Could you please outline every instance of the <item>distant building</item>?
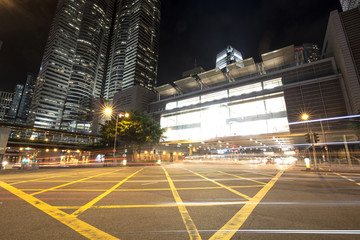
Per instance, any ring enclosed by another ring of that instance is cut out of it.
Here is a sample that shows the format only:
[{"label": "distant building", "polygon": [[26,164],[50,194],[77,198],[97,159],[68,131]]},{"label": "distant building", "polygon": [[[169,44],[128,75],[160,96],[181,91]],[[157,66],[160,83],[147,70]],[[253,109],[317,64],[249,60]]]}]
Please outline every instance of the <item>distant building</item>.
[{"label": "distant building", "polygon": [[18,112],[21,100],[23,95],[24,85],[20,84],[17,84],[15,88],[15,89],[12,100],[11,106],[8,114],[8,118],[10,122],[15,122],[15,121],[17,117]]},{"label": "distant building", "polygon": [[5,121],[7,117],[10,110],[13,96],[13,93],[0,91],[0,121]]},{"label": "distant building", "polygon": [[36,75],[32,73],[28,73],[27,75],[27,79],[24,87],[22,97],[19,106],[17,114],[16,122],[22,123],[26,122],[29,116],[29,113],[33,96],[36,84]]},{"label": "distant building", "polygon": [[340,0],[340,1],[343,11],[347,11],[357,7],[359,4],[359,0]]},{"label": "distant building", "polygon": [[340,70],[344,79],[344,82],[350,102],[349,108],[349,113],[356,114],[360,112],[360,50],[359,46],[360,38],[360,9],[356,8],[345,12],[340,13],[336,10],[331,12],[329,19],[322,52],[322,57],[325,58],[334,56],[338,67]]},{"label": "distant building", "polygon": [[295,54],[296,60],[299,64],[308,63],[314,62],[319,60],[321,56],[319,48],[317,44],[307,43],[306,43],[301,46],[296,46],[295,49]]},{"label": "distant building", "polygon": [[226,49],[217,54],[216,59],[216,68],[223,69],[228,65],[232,63],[234,63],[243,60],[242,54],[237,50],[233,48],[233,47],[229,45]]}]

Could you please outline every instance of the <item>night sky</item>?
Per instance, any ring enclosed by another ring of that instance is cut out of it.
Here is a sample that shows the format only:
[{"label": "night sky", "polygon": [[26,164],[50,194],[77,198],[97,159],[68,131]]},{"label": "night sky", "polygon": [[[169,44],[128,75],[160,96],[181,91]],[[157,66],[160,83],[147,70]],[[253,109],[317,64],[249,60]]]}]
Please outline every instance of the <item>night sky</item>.
[{"label": "night sky", "polygon": [[[317,43],[321,48],[322,46],[330,11],[340,8],[339,0],[253,0],[249,1],[237,0],[224,0],[220,1],[208,0],[162,0],[162,10],[159,69],[158,74],[158,82],[160,84],[181,79],[181,73],[194,67],[195,61],[206,70],[214,69],[215,65],[216,54],[223,50],[227,45],[231,45],[242,53],[244,59],[252,57],[258,62],[261,54],[293,44],[298,45],[305,43]],[[25,82],[27,72],[38,72],[48,33],[56,5],[57,0],[0,0],[0,41],[4,41],[0,53],[0,91],[13,91],[16,84]]]}]

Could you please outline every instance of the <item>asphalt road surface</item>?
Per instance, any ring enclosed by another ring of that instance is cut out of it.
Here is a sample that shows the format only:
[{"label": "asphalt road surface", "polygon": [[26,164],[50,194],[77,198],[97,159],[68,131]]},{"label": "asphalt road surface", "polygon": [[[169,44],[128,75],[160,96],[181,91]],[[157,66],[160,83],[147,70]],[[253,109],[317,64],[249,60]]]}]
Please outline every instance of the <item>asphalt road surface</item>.
[{"label": "asphalt road surface", "polygon": [[271,166],[212,164],[172,164],[174,165],[101,168],[53,169],[0,175],[0,239],[162,239],[170,240],[177,239],[272,239],[276,240],[287,239],[360,239],[360,174],[306,172],[295,168],[283,166]]}]

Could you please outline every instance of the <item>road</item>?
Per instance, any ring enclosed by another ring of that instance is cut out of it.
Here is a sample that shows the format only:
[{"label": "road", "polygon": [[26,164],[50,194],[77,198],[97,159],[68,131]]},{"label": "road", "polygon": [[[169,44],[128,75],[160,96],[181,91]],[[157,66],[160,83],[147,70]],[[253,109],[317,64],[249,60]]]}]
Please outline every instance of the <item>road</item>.
[{"label": "road", "polygon": [[0,175],[0,239],[172,239],[277,239],[360,239],[360,174],[306,172],[293,167],[281,166],[272,166],[212,164],[173,164],[159,166],[103,168],[47,169],[35,171]]}]

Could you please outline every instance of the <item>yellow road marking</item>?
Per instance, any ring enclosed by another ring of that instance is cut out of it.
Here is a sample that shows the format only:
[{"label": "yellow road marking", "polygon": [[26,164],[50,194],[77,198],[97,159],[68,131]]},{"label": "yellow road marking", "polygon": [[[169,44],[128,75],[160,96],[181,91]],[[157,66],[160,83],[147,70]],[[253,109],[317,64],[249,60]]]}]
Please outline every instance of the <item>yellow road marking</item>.
[{"label": "yellow road marking", "polygon": [[281,176],[285,170],[282,170],[274,177],[247,203],[218,231],[209,239],[213,240],[229,240],[243,224],[247,219],[258,204]]},{"label": "yellow road marking", "polygon": [[[173,203],[169,204],[163,204],[143,205],[110,205],[96,206],[92,206],[91,209],[110,209],[115,208],[113,209],[120,208],[155,208],[178,207],[178,203]],[[212,206],[233,205],[239,205],[248,203],[248,201],[238,201],[234,202],[218,202],[200,203],[202,202],[196,203],[184,203],[181,205],[190,207],[195,206],[199,207],[204,206]],[[81,207],[79,206],[56,206],[56,208],[61,209],[78,209]]]},{"label": "yellow road marking", "polygon": [[227,189],[228,191],[232,192],[237,195],[242,197],[243,198],[248,199],[248,200],[252,198],[248,196],[233,189],[232,188],[222,184],[212,179],[210,179],[198,173],[192,171],[188,169],[185,169],[190,172],[191,172],[196,175],[205,179],[217,185],[222,187],[223,188]]},{"label": "yellow road marking", "polygon": [[[72,173],[70,174],[58,174],[54,176],[50,176],[49,178],[49,176],[41,178],[28,180],[19,181],[19,182],[10,183],[10,185],[21,184],[21,183],[32,182],[36,182],[40,180],[48,179],[58,177],[65,176],[69,176],[74,175],[79,173]],[[83,172],[83,173],[94,172],[92,171],[88,171],[87,172]]]},{"label": "yellow road marking", "polygon": [[182,200],[179,195],[173,182],[171,178],[166,169],[162,166],[161,166],[163,169],[167,178],[170,187],[180,213],[184,223],[189,235],[190,239],[201,239],[200,235],[196,227],[187,210],[185,205],[184,205]]},{"label": "yellow road marking", "polygon": [[243,170],[242,171],[246,172],[260,175],[267,176],[272,178],[273,176],[273,175],[261,173],[253,171]]},{"label": "yellow road marking", "polygon": [[64,184],[51,188],[42,190],[43,191],[36,192],[31,194],[31,195],[35,195],[40,194],[45,192],[50,191],[73,184],[89,179],[100,176],[113,173],[119,171],[124,170],[122,169],[118,170],[112,171],[111,172],[107,172],[103,173],[88,177],[74,181]]},{"label": "yellow road marking", "polygon": [[0,186],[10,192],[29,203],[35,207],[49,215],[77,232],[82,235],[90,239],[99,239],[97,240],[106,239],[113,240],[118,239],[82,221],[73,216],[67,214],[50,205],[49,205],[34,197],[21,191],[10,185],[4,182],[0,181]]},{"label": "yellow road marking", "polygon": [[116,189],[118,187],[128,180],[130,178],[138,173],[144,169],[143,167],[142,169],[141,169],[130,175],[108,190],[91,201],[89,202],[85,205],[81,207],[76,211],[73,213],[71,214],[74,216],[78,216],[85,211],[90,208],[99,201],[106,196]]},{"label": "yellow road marking", "polygon": [[217,171],[226,175],[227,175],[242,179],[246,180],[251,181],[265,185],[266,183],[259,181],[244,177],[228,173],[223,172],[221,171]]},{"label": "yellow road marking", "polygon": [[[107,190],[108,189],[54,189],[50,191],[59,192],[103,192]],[[145,188],[143,189],[115,189],[114,192],[128,192],[147,191],[169,191],[172,189],[170,188],[166,188],[150,189]],[[222,189],[223,187],[218,186],[220,187],[203,187],[183,188],[177,188],[177,190],[199,190],[218,189]],[[262,187],[265,185],[250,185],[246,186],[228,186],[231,188],[255,188]],[[43,189],[18,189],[25,192],[35,192],[45,190]]]},{"label": "yellow road marking", "polygon": [[334,173],[337,175],[343,178],[348,180],[349,181],[353,182],[358,185],[360,186],[360,183],[358,183],[354,180],[345,176],[338,173]]}]

